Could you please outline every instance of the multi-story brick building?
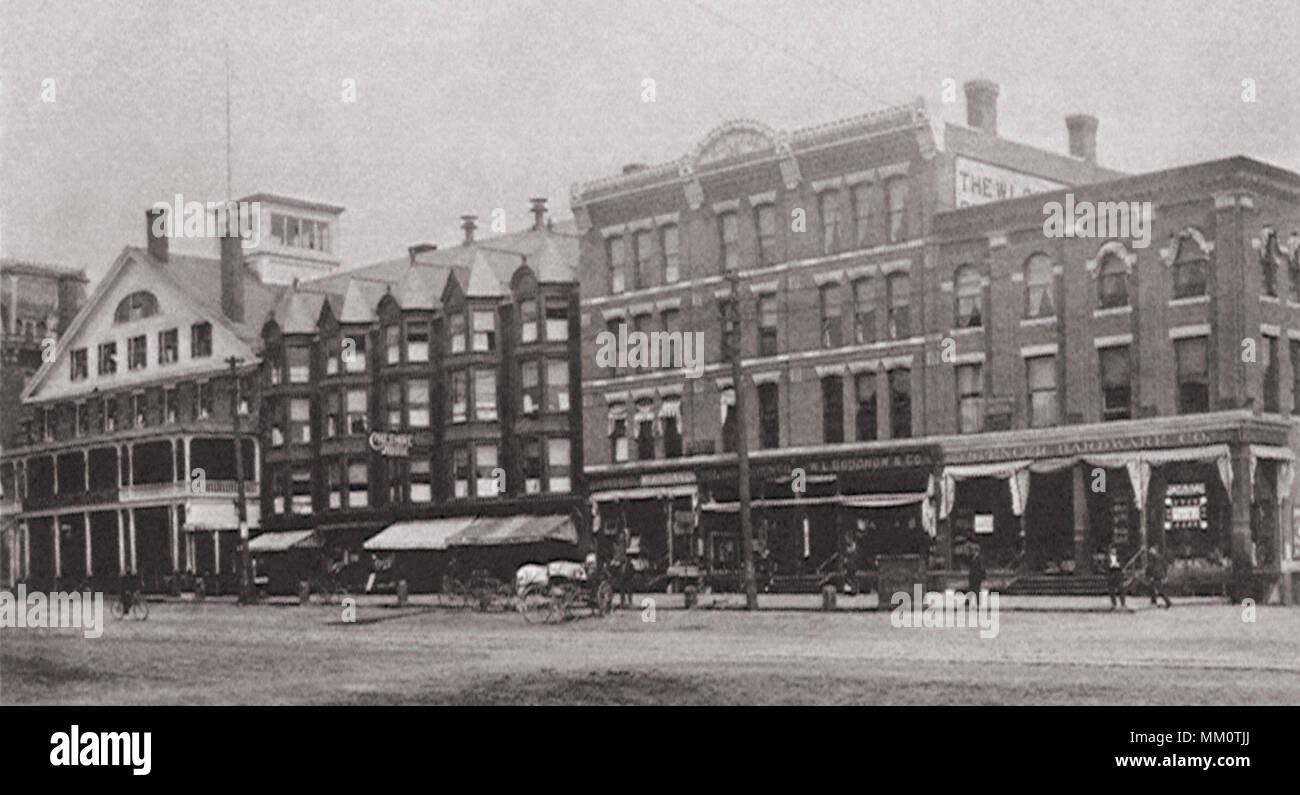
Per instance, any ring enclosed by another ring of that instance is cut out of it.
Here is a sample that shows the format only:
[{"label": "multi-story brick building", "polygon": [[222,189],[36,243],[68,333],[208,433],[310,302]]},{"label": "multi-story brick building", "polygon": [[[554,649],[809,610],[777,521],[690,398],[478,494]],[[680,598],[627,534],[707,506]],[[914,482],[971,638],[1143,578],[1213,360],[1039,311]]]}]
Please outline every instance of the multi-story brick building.
[{"label": "multi-story brick building", "polygon": [[[1100,422],[1080,390],[1051,414],[1046,389],[1067,379],[1066,358],[1040,357],[1091,345],[1095,328],[1153,317],[1153,312],[1126,314],[1110,293],[1095,321],[1086,263],[1103,257],[1043,243],[1043,207],[1061,188],[1098,183],[1123,190],[1156,182],[1160,175],[1125,180],[1096,164],[1096,119],[1080,114],[1066,118],[1070,155],[1059,155],[1005,140],[996,133],[996,86],[983,80],[966,84],[968,126],[946,125],[937,141],[921,103],[786,135],[751,122],[728,124],[713,133],[686,159],[654,168],[630,167],[623,174],[574,188],[573,206],[583,234],[584,414],[592,504],[607,534],[662,569],[666,563],[702,565],[716,574],[734,571],[739,557],[735,460],[728,437],[734,432],[734,385],[724,357],[720,302],[739,298],[759,552],[777,572],[806,585],[869,568],[882,551],[928,553],[933,569],[964,566],[964,539],[992,534],[986,543],[995,565],[1026,571],[1069,569],[1092,555],[1099,532],[1059,550],[1040,539],[1048,526],[1025,520],[1052,510],[1039,503],[1078,484],[1030,475],[1048,466],[1029,452],[1009,463],[989,450],[1008,439],[1079,438],[1084,424]],[[599,367],[597,334],[624,326],[640,331],[703,331],[707,353],[703,378],[684,378],[680,370],[619,370]],[[1030,244],[1014,237],[1000,213],[1018,212],[1015,231],[1049,256],[992,267],[990,257]],[[1148,346],[1146,395],[1167,375],[1170,352]],[[1068,372],[1081,383],[1097,378],[1096,352]],[[1183,200],[1215,203],[1195,178],[1183,182]],[[1205,220],[1166,229],[1170,209],[1156,209],[1156,240]],[[1018,487],[1013,501],[1006,486],[967,479],[1002,474]],[[1283,455],[1285,422],[1262,455]],[[1166,336],[1169,329],[1145,325],[1137,334]],[[1026,358],[1037,397],[1024,391]],[[1098,284],[1118,284],[1111,271],[1098,271]],[[1129,329],[1104,327],[1116,340]],[[1041,406],[1029,429],[1029,407]]]},{"label": "multi-story brick building", "polygon": [[441,249],[428,244],[412,246],[407,257],[297,283],[282,296],[265,328],[262,515],[267,533],[254,541],[254,549],[272,551],[303,543],[322,546],[336,563],[355,561],[363,551],[398,554],[397,563],[414,589],[436,586],[438,570],[451,554],[509,577],[516,562],[559,554],[572,555],[583,525],[581,406],[569,397],[580,379],[577,238],[545,220],[544,200],[534,200],[534,225],[525,231],[476,241],[474,217],[465,216],[463,244]]},{"label": "multi-story brick building", "polygon": [[[21,401],[22,391],[42,363],[46,351],[50,350],[85,301],[86,276],[83,271],[62,266],[7,258],[0,261],[0,408],[0,453],[31,420]],[[15,518],[20,508],[12,478],[0,478],[0,586],[12,585],[20,575],[20,564],[18,527]]]},{"label": "multi-story brick building", "polygon": [[[19,577],[38,587],[90,585],[115,589],[121,575],[137,574],[145,588],[178,587],[185,573],[208,574],[213,587],[233,587],[237,539],[233,428],[236,419],[255,426],[257,401],[255,372],[260,344],[259,323],[272,306],[275,293],[246,268],[238,238],[222,238],[220,258],[170,253],[166,224],[156,224],[153,209],[147,219],[148,247],[126,247],[59,338],[51,359],[44,362],[21,393],[32,419],[0,456],[0,479],[15,499],[20,542]],[[247,436],[244,447],[252,526],[257,524],[258,440]],[[234,371],[226,361],[232,356],[241,361]],[[238,401],[233,400],[237,381],[243,385]]]}]

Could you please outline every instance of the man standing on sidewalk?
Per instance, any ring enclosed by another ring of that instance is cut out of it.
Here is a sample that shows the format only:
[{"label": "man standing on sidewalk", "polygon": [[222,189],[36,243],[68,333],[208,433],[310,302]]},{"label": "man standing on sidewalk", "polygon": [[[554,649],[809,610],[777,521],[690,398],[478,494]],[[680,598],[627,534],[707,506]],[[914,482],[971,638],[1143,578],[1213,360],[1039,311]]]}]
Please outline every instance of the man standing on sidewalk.
[{"label": "man standing on sidewalk", "polygon": [[1152,605],[1158,605],[1157,599],[1163,599],[1165,609],[1172,608],[1172,603],[1163,590],[1164,582],[1167,575],[1167,565],[1154,544],[1149,547],[1148,552],[1146,571],[1146,579]]},{"label": "man standing on sidewalk", "polygon": [[1112,543],[1107,550],[1107,584],[1112,610],[1119,606],[1127,610],[1123,568],[1123,564],[1120,558],[1116,545]]},{"label": "man standing on sidewalk", "polygon": [[969,581],[968,586],[970,591],[977,594],[981,592],[986,572],[980,554],[980,548],[978,544],[972,544],[970,551],[969,574]]}]

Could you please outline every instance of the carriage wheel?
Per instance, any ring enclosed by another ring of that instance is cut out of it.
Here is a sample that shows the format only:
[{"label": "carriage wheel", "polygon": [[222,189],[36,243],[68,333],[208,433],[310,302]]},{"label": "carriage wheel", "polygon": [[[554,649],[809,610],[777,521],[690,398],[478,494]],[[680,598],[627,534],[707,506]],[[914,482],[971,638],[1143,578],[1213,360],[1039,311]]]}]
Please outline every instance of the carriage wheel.
[{"label": "carriage wheel", "polygon": [[147,620],[149,612],[147,604],[142,598],[135,601],[130,610],[132,618],[142,621]]},{"label": "carriage wheel", "polygon": [[530,589],[523,596],[519,598],[516,604],[517,609],[528,623],[541,623],[548,620],[551,600],[543,593],[534,589]]},{"label": "carriage wheel", "polygon": [[111,612],[115,619],[122,619],[126,614],[123,604],[120,599],[112,603]]},{"label": "carriage wheel", "polygon": [[597,587],[595,595],[595,603],[593,607],[594,614],[600,616],[606,616],[612,611],[613,599],[613,589],[611,584],[607,581],[602,581]]}]

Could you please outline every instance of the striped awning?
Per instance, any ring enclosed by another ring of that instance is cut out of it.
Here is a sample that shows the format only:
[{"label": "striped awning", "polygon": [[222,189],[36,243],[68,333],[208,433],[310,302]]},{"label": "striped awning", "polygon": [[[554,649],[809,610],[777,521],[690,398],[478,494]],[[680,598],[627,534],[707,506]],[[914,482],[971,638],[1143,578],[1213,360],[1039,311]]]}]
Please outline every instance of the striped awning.
[{"label": "striped awning", "polygon": [[403,521],[391,525],[364,542],[363,549],[378,551],[393,551],[444,550],[448,548],[450,539],[463,531],[473,523],[475,517],[453,517],[449,518]]},{"label": "striped awning", "polygon": [[507,517],[483,517],[476,519],[467,527],[448,540],[448,546],[459,547],[502,546],[554,541],[577,544],[578,538],[570,515],[552,515],[536,516],[524,515]]},{"label": "striped awning", "polygon": [[281,552],[293,549],[303,549],[319,547],[320,543],[313,530],[296,530],[294,531],[268,532],[258,535],[249,542],[249,551],[254,553],[269,552]]}]

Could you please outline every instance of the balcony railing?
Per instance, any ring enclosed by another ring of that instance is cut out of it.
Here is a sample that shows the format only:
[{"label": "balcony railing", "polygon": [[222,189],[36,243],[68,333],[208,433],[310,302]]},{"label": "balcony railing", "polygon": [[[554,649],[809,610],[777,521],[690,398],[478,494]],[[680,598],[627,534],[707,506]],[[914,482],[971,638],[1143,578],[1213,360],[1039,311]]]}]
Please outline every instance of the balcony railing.
[{"label": "balcony railing", "polygon": [[[150,484],[136,484],[122,487],[119,491],[121,502],[133,502],[171,498],[184,498],[195,495],[237,495],[237,480],[214,480],[210,479],[203,482],[201,491],[198,481],[170,482]],[[245,481],[245,498],[255,498],[260,494],[259,483],[255,481]]]}]

